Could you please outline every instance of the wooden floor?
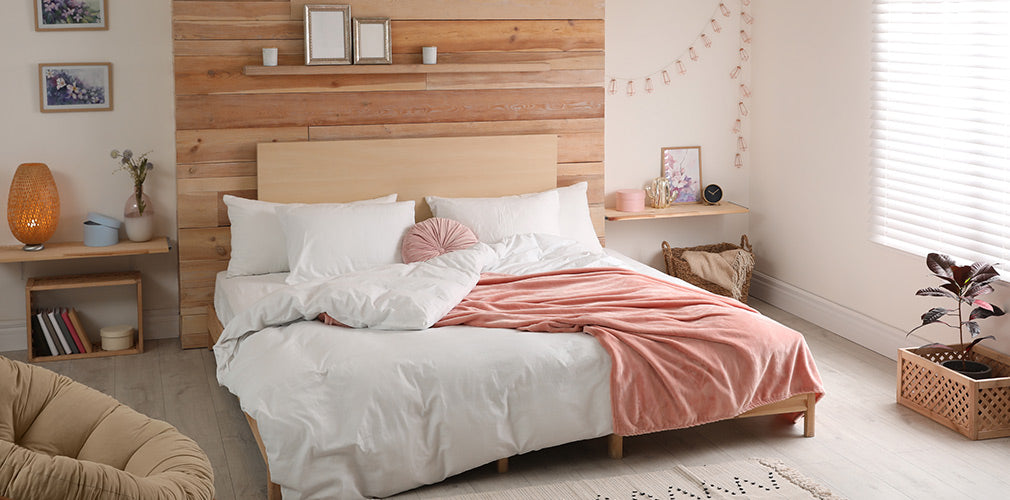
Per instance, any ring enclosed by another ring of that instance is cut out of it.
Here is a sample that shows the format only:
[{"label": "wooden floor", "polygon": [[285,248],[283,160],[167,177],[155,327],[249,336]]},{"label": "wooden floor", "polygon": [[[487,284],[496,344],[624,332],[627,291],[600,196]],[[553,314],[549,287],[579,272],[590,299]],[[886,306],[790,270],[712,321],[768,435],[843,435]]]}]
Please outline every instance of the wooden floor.
[{"label": "wooden floor", "polygon": [[[895,403],[895,362],[867,350],[771,306],[759,302],[753,305],[768,315],[804,333],[818,363],[828,393],[817,408],[817,437],[802,438],[802,425],[787,425],[772,417],[722,422],[699,427],[624,439],[625,459],[607,459],[605,439],[575,443],[512,458],[509,473],[497,475],[492,464],[456,476],[436,485],[420,488],[396,498],[431,498],[478,491],[499,490],[583,478],[594,478],[666,469],[676,464],[696,465],[752,457],[780,458],[842,495],[854,499],[1007,498],[1010,487],[1010,438],[973,442]],[[234,396],[216,384],[213,355],[207,350],[180,350],[177,340],[146,341],[147,352],[141,355],[57,362],[41,364],[113,396],[144,414],[170,422],[201,445],[213,462],[218,500],[265,498],[265,468]],[[25,360],[25,351],[4,353],[10,358]]]}]

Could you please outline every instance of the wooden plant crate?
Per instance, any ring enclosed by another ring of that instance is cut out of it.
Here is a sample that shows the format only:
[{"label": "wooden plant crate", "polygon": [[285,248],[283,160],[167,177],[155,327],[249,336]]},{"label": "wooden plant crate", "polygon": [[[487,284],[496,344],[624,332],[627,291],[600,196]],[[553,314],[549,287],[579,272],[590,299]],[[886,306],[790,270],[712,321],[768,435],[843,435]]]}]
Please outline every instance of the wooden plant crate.
[{"label": "wooden plant crate", "polygon": [[1010,436],[1010,357],[981,346],[975,346],[969,359],[986,363],[992,367],[994,378],[975,380],[940,365],[942,361],[956,358],[953,352],[938,348],[913,348],[899,349],[897,372],[897,402],[974,440]]}]

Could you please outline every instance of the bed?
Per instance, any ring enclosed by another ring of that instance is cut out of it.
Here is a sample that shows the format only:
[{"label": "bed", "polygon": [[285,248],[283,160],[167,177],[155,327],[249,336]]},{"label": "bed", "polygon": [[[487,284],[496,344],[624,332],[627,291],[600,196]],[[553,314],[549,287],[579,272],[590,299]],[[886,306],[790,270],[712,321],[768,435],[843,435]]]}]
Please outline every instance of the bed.
[{"label": "bed", "polygon": [[[517,329],[455,325],[436,328],[402,328],[396,313],[382,312],[380,329],[331,326],[312,320],[318,307],[356,309],[387,299],[394,288],[418,289],[425,308],[445,312],[427,303],[442,294],[428,280],[454,279],[457,269],[468,269],[457,296],[484,282],[483,271],[523,276],[588,273],[587,269],[634,270],[646,279],[691,288],[686,284],[585,240],[593,224],[583,222],[578,244],[570,234],[518,234],[416,264],[398,264],[371,274],[354,273],[290,286],[285,281],[304,270],[228,277],[223,271],[217,278],[211,326],[220,381],[239,397],[268,467],[271,498],[343,498],[389,496],[493,461],[504,472],[510,456],[578,440],[608,436],[610,456],[622,457],[622,433],[616,430],[612,352],[590,334],[567,332],[545,334]],[[344,202],[379,198],[396,192],[399,200],[413,201],[418,222],[432,216],[425,197],[496,197],[553,191],[557,186],[557,137],[545,135],[260,144],[258,151],[258,200],[283,204]],[[806,437],[814,433],[814,404],[823,391],[801,336],[795,339],[813,376],[805,388],[772,398],[757,396],[724,418],[777,414],[803,414]],[[309,291],[330,297],[346,293],[352,298],[317,306]],[[383,290],[360,299],[361,286]],[[412,306],[392,301],[391,309],[410,311]],[[362,213],[381,210],[369,207],[352,209]],[[774,322],[758,317],[764,327]]]}]

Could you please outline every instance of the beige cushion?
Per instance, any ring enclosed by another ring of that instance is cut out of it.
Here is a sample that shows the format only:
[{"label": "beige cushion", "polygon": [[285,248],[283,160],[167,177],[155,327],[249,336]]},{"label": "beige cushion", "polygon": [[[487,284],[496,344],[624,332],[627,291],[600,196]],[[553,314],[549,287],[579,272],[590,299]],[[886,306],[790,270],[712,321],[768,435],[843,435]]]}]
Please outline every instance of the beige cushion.
[{"label": "beige cushion", "polygon": [[197,444],[167,423],[144,416],[104,394],[41,367],[0,358],[0,454],[0,495],[20,500],[61,498],[70,499],[212,499],[214,494],[212,469],[207,457]]}]

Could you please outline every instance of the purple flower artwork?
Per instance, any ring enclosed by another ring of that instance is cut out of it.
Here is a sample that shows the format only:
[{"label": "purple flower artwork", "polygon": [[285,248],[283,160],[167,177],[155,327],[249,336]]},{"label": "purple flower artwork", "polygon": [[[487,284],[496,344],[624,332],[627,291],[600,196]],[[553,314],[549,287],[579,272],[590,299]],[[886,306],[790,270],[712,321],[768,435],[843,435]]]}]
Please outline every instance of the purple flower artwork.
[{"label": "purple flower artwork", "polygon": [[40,65],[41,93],[41,108],[43,112],[58,111],[111,110],[111,64],[105,63],[94,64]]},{"label": "purple flower artwork", "polygon": [[36,0],[36,30],[83,29],[107,29],[106,18],[106,0]]},{"label": "purple flower artwork", "polygon": [[695,203],[701,201],[701,170],[700,147],[679,147],[675,148],[662,148],[662,174],[668,180],[670,188],[670,198],[673,203]]},{"label": "purple flower artwork", "polygon": [[105,102],[104,89],[100,84],[89,80],[86,75],[82,75],[80,71],[68,70],[49,69],[46,73],[46,100],[48,106],[61,105],[101,104]]}]

